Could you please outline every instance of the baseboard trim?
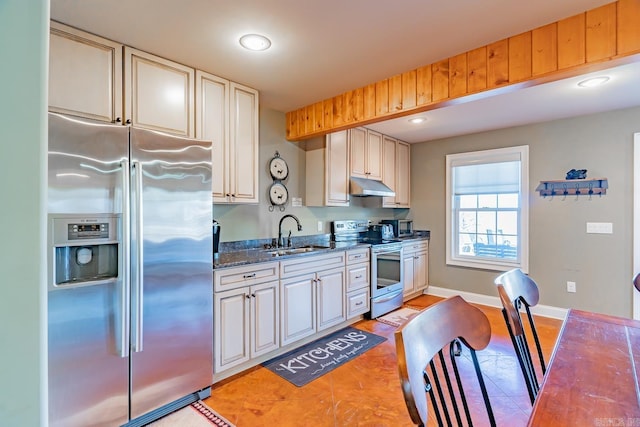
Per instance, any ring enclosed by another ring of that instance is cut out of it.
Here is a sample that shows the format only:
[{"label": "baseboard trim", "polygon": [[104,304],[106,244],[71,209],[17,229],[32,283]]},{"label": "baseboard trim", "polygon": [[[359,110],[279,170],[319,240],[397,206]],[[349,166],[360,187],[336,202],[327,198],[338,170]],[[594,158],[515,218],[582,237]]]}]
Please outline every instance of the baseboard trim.
[{"label": "baseboard trim", "polygon": [[[491,296],[445,288],[433,286],[429,286],[425,293],[431,295],[446,298],[457,295],[459,295],[469,302],[499,308],[503,307],[498,296]],[[531,308],[531,312],[536,315],[563,320],[564,320],[568,311],[567,309],[539,304]]]}]

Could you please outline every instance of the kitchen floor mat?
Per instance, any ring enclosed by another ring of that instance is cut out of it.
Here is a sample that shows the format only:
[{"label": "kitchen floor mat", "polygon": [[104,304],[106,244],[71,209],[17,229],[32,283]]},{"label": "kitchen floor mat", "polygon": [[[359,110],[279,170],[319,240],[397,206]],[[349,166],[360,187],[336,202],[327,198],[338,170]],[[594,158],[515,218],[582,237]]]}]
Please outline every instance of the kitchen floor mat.
[{"label": "kitchen floor mat", "polygon": [[412,317],[421,311],[421,310],[416,309],[408,307],[402,307],[376,319],[376,320],[381,322],[392,326],[399,327],[405,323]]},{"label": "kitchen floor mat", "polygon": [[297,386],[300,387],[331,371],[386,340],[386,338],[351,327],[347,327],[266,362],[261,365]]},{"label": "kitchen floor mat", "polygon": [[228,421],[214,410],[201,401],[197,401],[150,424],[151,427],[208,427],[212,426],[225,427],[235,427],[235,425]]}]

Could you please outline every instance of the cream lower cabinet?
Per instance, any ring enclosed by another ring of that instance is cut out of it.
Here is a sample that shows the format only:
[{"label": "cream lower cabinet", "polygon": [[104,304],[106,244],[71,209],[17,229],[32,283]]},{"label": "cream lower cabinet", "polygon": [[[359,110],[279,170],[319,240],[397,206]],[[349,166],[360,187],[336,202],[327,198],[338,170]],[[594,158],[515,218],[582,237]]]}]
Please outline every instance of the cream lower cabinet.
[{"label": "cream lower cabinet", "polygon": [[308,142],[305,154],[306,158],[306,206],[349,206],[349,154],[347,138],[348,130],[328,134],[323,138]]},{"label": "cream lower cabinet", "polygon": [[[231,268],[214,271],[214,290],[229,289],[214,292],[214,372],[218,373],[246,362],[261,355],[278,349],[280,345],[279,334],[279,298],[278,263],[267,263],[247,267]],[[244,283],[251,286],[240,286]]]},{"label": "cream lower cabinet", "polygon": [[259,168],[258,147],[259,134],[258,136],[259,95],[257,91],[205,72],[197,70],[196,75],[196,138],[211,140],[213,144],[212,151],[213,199],[214,203],[259,203],[258,179]]},{"label": "cream lower cabinet", "polygon": [[416,241],[403,242],[403,249],[404,287],[403,293],[405,297],[418,293],[423,293],[428,286],[428,240],[420,240]]},{"label": "cream lower cabinet", "polygon": [[189,137],[194,137],[194,110],[195,106],[194,97],[195,71],[194,69],[127,46],[124,47],[124,111],[125,123],[142,128]]},{"label": "cream lower cabinet", "polygon": [[122,44],[86,33],[71,27],[52,21],[50,29],[49,80],[49,111],[63,113],[108,122],[122,122]]},{"label": "cream lower cabinet", "polygon": [[280,291],[281,305],[281,345],[287,345],[343,322],[346,320],[345,294],[346,287],[345,270],[345,252],[337,252],[326,255],[307,256],[292,259],[281,262],[281,287]]},{"label": "cream lower cabinet", "polygon": [[370,311],[370,249],[367,248],[353,250],[347,251],[347,265],[346,269],[347,285],[346,303],[347,309],[347,320]]}]

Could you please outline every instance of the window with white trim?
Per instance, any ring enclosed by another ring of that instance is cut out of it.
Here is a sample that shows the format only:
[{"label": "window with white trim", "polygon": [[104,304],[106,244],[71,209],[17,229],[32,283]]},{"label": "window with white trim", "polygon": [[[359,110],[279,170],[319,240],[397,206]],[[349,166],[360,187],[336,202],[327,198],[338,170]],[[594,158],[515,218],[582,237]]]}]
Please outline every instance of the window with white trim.
[{"label": "window with white trim", "polygon": [[528,272],[528,145],[508,148],[446,155],[446,189],[447,193],[446,214],[446,264],[503,271],[518,267]]}]

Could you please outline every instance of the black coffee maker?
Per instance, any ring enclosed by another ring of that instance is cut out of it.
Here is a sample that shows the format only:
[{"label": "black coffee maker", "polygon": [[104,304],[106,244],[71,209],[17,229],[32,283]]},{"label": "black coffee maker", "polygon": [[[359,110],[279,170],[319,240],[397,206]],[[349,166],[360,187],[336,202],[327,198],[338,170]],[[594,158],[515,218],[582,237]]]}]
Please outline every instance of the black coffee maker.
[{"label": "black coffee maker", "polygon": [[213,219],[213,251],[214,257],[218,256],[219,252],[219,248],[220,234],[221,229],[220,225],[217,220]]}]

